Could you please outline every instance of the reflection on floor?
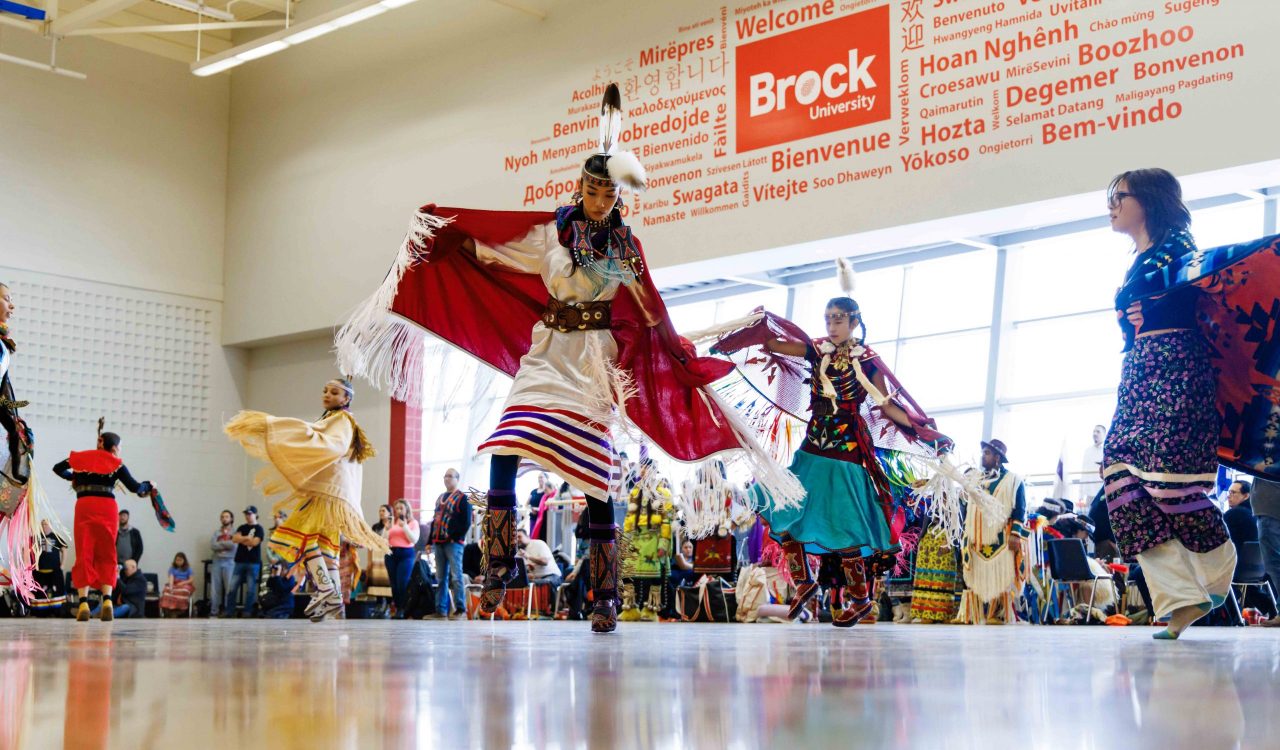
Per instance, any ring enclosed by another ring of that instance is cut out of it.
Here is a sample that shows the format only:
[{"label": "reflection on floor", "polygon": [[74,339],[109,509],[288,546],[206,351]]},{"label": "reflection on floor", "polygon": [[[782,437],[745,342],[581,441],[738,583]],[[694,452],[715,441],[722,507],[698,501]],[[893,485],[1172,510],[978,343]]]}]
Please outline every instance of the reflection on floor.
[{"label": "reflection on floor", "polygon": [[584,623],[375,622],[235,621],[126,621],[80,624],[70,621],[0,620],[0,748],[356,748],[828,748],[1193,748],[1277,747],[1280,737],[1280,633],[1258,629],[1196,628],[1177,643],[1152,642],[1147,628],[868,626],[845,631],[818,625],[625,624],[614,636],[592,636]]}]

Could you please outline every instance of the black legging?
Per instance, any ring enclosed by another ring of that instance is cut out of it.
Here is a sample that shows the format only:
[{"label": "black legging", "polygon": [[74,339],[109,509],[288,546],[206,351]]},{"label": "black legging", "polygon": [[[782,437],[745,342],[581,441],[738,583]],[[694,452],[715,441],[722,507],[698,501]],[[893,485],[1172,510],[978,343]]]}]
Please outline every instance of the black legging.
[{"label": "black legging", "polygon": [[[491,460],[491,471],[489,501],[490,507],[501,508],[515,508],[515,483],[520,460],[520,456],[510,455],[492,455]],[[587,510],[589,523],[597,527],[614,525],[613,509],[608,501],[587,495]]]}]

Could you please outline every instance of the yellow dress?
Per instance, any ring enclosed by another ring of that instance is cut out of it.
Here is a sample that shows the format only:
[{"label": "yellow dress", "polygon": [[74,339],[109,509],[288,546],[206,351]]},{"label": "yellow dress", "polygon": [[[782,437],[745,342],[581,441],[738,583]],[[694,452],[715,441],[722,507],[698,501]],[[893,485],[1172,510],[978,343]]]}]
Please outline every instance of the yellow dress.
[{"label": "yellow dress", "polygon": [[290,565],[316,552],[324,557],[329,567],[336,567],[341,540],[388,555],[388,544],[366,524],[361,513],[362,462],[376,454],[353,416],[348,411],[334,410],[311,423],[297,419],[276,417],[257,411],[243,411],[225,425],[224,430],[229,437],[241,443],[249,455],[269,463],[256,477],[255,485],[267,496],[286,495],[273,506],[275,511],[289,511],[288,519],[274,530],[269,541],[272,551]]}]

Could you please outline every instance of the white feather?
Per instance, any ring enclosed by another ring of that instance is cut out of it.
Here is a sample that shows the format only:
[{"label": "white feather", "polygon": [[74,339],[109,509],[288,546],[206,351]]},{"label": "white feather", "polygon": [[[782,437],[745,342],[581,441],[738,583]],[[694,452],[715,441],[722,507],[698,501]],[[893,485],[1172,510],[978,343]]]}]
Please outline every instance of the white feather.
[{"label": "white feather", "polygon": [[836,259],[837,267],[837,274],[840,287],[846,296],[852,296],[856,285],[856,278],[854,270],[851,263],[846,259],[842,257]]},{"label": "white feather", "polygon": [[614,182],[625,186],[637,192],[643,191],[647,186],[646,170],[632,151],[618,151],[609,158],[606,164],[609,176]]}]

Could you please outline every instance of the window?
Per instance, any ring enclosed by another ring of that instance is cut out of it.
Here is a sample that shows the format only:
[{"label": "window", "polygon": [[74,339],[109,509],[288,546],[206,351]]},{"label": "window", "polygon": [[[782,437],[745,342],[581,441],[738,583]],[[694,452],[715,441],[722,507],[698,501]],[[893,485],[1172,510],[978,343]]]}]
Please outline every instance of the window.
[{"label": "window", "polygon": [[907,265],[902,297],[902,336],[908,337],[990,326],[995,278],[996,250],[977,250],[966,253]]},{"label": "window", "polygon": [[1004,342],[1008,349],[1008,379],[1002,383],[1001,396],[1016,398],[1088,391],[1114,389],[1120,374],[1123,340],[1113,311],[1108,311],[1013,324]]},{"label": "window", "polygon": [[[428,487],[451,466],[461,473],[461,487],[488,487],[488,456],[477,455],[474,448],[488,436],[496,424],[511,381],[474,358],[444,343],[427,346],[424,378],[422,459],[424,486]],[[427,513],[436,493],[424,491],[423,512]]]},{"label": "window", "polygon": [[898,354],[895,373],[905,387],[926,412],[952,407],[980,405],[984,402],[988,368],[989,330],[933,336],[904,341]]},{"label": "window", "polygon": [[1087,232],[1070,234],[1029,243],[1010,249],[1008,256],[1005,311],[1008,321],[1024,321],[1092,310],[1113,310],[1115,292],[1133,258],[1129,239],[1105,228]]},{"label": "window", "polygon": [[1266,234],[1264,223],[1264,202],[1260,200],[1251,200],[1193,212],[1193,219],[1191,230],[1199,247],[1207,248],[1242,242],[1258,238]]},{"label": "window", "polygon": [[[1044,485],[1043,491],[1046,496],[1052,484],[1059,457],[1065,450],[1067,481],[1084,478],[1081,467],[1085,449],[1092,444],[1091,434],[1095,424],[1109,425],[1114,413],[1116,400],[1114,392],[1108,395],[1037,401],[1017,404],[999,410],[996,416],[994,435],[1007,443],[1011,466],[1037,485]],[[1071,492],[1070,497],[1074,498],[1077,493]]]}]

